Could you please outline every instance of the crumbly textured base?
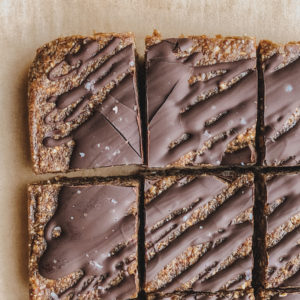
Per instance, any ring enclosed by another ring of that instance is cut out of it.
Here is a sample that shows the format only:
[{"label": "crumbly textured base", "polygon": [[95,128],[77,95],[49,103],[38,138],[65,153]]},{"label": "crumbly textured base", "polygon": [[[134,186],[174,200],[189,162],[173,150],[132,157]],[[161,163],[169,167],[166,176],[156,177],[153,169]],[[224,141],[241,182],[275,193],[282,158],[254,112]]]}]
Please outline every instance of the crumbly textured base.
[{"label": "crumbly textured base", "polygon": [[[282,44],[271,42],[273,41],[265,40],[261,40],[259,44],[259,53],[261,57],[261,59],[263,63],[274,55],[277,54],[284,56],[284,60],[280,67],[284,67],[285,66],[299,57],[299,52],[300,42],[290,42],[286,44]],[[265,67],[264,64],[263,67]]]},{"label": "crumbly textured base", "polygon": [[[197,58],[196,67],[212,66],[216,64],[229,63],[252,59],[256,59],[256,45],[255,38],[249,37],[223,37],[219,35],[214,38],[210,38],[204,35],[202,36],[191,36],[185,37],[192,40],[193,44],[183,50],[179,48],[175,54],[177,58],[189,60],[197,54],[201,52],[201,56]],[[249,124],[239,132],[233,136],[233,132],[230,130],[222,132],[212,136],[204,142],[199,145],[197,150],[189,151],[174,161],[163,165],[170,167],[174,166],[179,167],[190,165],[199,165],[208,166],[222,164],[222,162],[218,161],[211,163],[202,162],[203,158],[211,149],[216,147],[225,140],[229,141],[224,147],[224,154],[228,154],[228,157],[238,156],[238,151],[248,148],[251,153],[251,158],[245,164],[256,163],[255,139],[256,129],[256,118],[254,118],[252,124]],[[203,100],[208,101],[210,97],[217,95],[229,89],[234,85],[245,77],[251,71],[255,71],[256,63],[254,67],[241,73],[226,81],[221,81],[216,91],[212,90],[206,91],[204,95],[198,95],[196,102],[186,107],[186,111],[181,111],[180,114],[193,109],[197,104]],[[209,72],[191,76],[188,82],[191,86],[200,81],[204,84],[206,81],[222,74],[226,74],[226,70],[215,70]],[[169,144],[166,156],[182,147],[189,142],[189,133],[186,133],[174,140]],[[164,41],[161,35],[155,30],[153,36],[147,36],[145,41],[146,47],[146,55],[152,47]],[[226,113],[222,113],[207,121],[203,126],[209,129],[219,122]],[[149,164],[153,167],[157,166],[161,167],[161,160],[156,164],[152,165],[151,160],[151,129],[149,129],[150,133],[149,152]],[[154,100],[153,98],[148,101],[148,112],[149,110],[149,101]],[[148,118],[154,119],[153,115]],[[188,122],[184,120],[182,123]],[[179,38],[185,38],[184,36]],[[149,127],[153,125],[149,124]]]},{"label": "crumbly textured base", "polygon": [[[80,85],[85,77],[96,69],[100,62],[93,62],[81,69],[71,78],[63,77],[75,67],[65,64],[63,67],[63,75],[59,75],[59,80],[49,80],[48,75],[51,69],[60,63],[68,53],[73,53],[78,51],[78,42],[86,38],[90,40],[97,41],[102,49],[112,38],[120,39],[119,51],[129,45],[134,45],[134,37],[132,33],[122,34],[111,34],[99,33],[92,36],[85,37],[81,36],[72,36],[63,38],[59,38],[42,46],[38,50],[29,72],[28,95],[29,118],[31,153],[33,164],[33,168],[36,174],[51,172],[65,172],[69,170],[70,159],[75,145],[72,139],[63,144],[52,147],[46,147],[43,143],[44,138],[50,132],[57,130],[54,124],[68,114],[73,109],[77,102],[62,109],[58,116],[48,115],[55,107],[55,103],[48,100],[50,96],[60,95],[67,91]],[[101,92],[93,95],[89,104],[85,106],[79,116],[74,120],[60,124],[59,129],[59,137],[65,137],[69,135],[71,131],[77,128],[88,119],[96,107],[103,102],[109,92],[124,78],[125,74],[107,83]],[[131,73],[135,77],[135,64],[129,66],[127,71]],[[104,63],[109,56],[108,54],[102,58],[100,63]],[[46,117],[52,121],[45,122]]]},{"label": "crumbly textured base", "polygon": [[[29,240],[29,295],[32,300],[48,300],[56,299],[55,297],[74,285],[83,277],[83,273],[80,271],[71,273],[71,274],[60,279],[56,280],[47,279],[39,274],[38,263],[47,246],[44,236],[45,226],[54,214],[57,207],[58,194],[63,186],[73,186],[80,187],[89,186],[88,182],[84,185],[71,183],[67,184],[57,183],[55,184],[36,184],[28,186],[28,218]],[[134,187],[138,188],[138,183],[133,180],[122,180],[117,179],[109,181],[98,181],[99,184]],[[78,300],[93,299],[100,299],[97,288],[86,293],[82,293],[81,296],[77,297]],[[136,285],[138,286],[136,258],[128,269],[129,274],[135,275]],[[131,209],[131,213],[135,215],[137,214],[137,207],[134,205]],[[71,297],[66,296],[64,299],[69,300]],[[133,293],[132,298],[137,297]],[[95,180],[93,184],[97,183]]]}]

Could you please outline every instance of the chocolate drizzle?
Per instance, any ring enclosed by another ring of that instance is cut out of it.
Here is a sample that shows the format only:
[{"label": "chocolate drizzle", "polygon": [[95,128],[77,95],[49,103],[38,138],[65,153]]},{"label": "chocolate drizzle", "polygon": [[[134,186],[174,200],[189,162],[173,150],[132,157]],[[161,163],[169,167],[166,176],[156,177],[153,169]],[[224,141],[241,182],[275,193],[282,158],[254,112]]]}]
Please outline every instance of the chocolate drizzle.
[{"label": "chocolate drizzle", "polygon": [[[187,164],[210,164],[214,165],[243,164],[255,162],[255,151],[253,146],[255,133],[252,133],[251,141],[247,140],[239,145],[238,136],[247,134],[250,130],[255,131],[256,117],[257,76],[256,71],[256,59],[254,58],[203,66],[199,66],[198,62],[203,54],[199,52],[195,52],[187,56],[179,57],[177,53],[194,44],[192,39],[168,39],[149,47],[147,51],[147,94],[149,135],[149,165],[160,167],[176,163],[189,153],[193,153]],[[176,141],[183,135],[188,135],[187,139],[173,147],[168,146]]]},{"label": "chocolate drizzle", "polygon": [[[100,44],[95,40],[84,39],[79,41],[78,45],[79,49],[73,54],[74,48],[65,56],[64,60],[58,63],[48,74],[49,81],[72,81],[73,77],[81,73],[92,65],[96,65],[92,71],[88,71],[84,78],[82,78],[79,85],[58,95],[49,97],[46,102],[55,103],[54,107],[45,117],[45,123],[50,129],[45,133],[44,145],[51,148],[63,145],[74,140],[75,144],[70,161],[69,168],[90,168],[118,164],[124,164],[141,163],[141,146],[140,142],[137,99],[134,80],[134,75],[132,71],[135,63],[133,44],[130,44],[122,48],[120,38],[112,38],[104,47],[100,48]],[[70,69],[66,74],[63,70],[66,66]],[[68,124],[66,133],[62,128]]]},{"label": "chocolate drizzle", "polygon": [[195,291],[215,291],[225,289],[229,290],[241,288],[246,281],[250,284],[252,263],[251,258],[252,224],[252,200],[251,179],[244,176],[240,177],[231,185],[226,185],[214,177],[201,176],[190,178],[182,178],[147,203],[146,208],[146,256],[148,261],[146,271],[147,280],[146,287],[147,292],[161,291],[166,292],[172,292],[179,289],[191,288]]},{"label": "chocolate drizzle", "polygon": [[57,208],[55,213],[48,223],[45,229],[45,236],[47,247],[39,262],[39,271],[42,276],[51,279],[57,279],[77,271],[82,271],[83,275],[77,283],[58,296],[74,295],[72,299],[76,299],[81,294],[97,289],[101,299],[124,299],[124,295],[128,297],[135,293],[135,276],[130,269],[136,263],[135,217],[131,212],[132,208],[136,205],[136,192],[134,188],[117,186],[98,185],[83,187],[63,187],[59,193]]},{"label": "chocolate drizzle", "polygon": [[268,165],[295,165],[300,163],[300,150],[299,146],[300,140],[300,129],[299,125],[300,113],[300,59],[298,58],[288,64],[283,66],[284,58],[282,54],[275,54],[264,63],[265,100],[265,115],[266,137],[266,154],[265,163]]}]

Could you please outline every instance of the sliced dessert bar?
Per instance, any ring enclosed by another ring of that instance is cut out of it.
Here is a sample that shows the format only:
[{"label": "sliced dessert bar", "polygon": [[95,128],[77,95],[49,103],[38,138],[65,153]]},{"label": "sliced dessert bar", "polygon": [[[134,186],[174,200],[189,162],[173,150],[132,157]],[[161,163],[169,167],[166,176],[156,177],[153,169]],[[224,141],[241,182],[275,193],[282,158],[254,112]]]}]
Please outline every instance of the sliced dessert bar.
[{"label": "sliced dessert bar", "polygon": [[265,93],[265,137],[266,149],[265,164],[270,165],[298,165],[300,162],[300,126],[299,126],[300,112],[300,43],[289,43],[285,45],[275,44],[269,41],[261,41],[259,47],[264,77]]},{"label": "sliced dessert bar", "polygon": [[197,165],[226,165],[247,164],[256,162],[255,141],[255,133],[257,113],[257,91],[256,48],[255,39],[248,37],[223,37],[210,38],[203,36],[194,36],[186,38],[180,38],[162,39],[156,31],[154,35],[146,38],[146,85],[149,139],[148,164],[152,167]]},{"label": "sliced dessert bar", "polygon": [[288,287],[296,287],[300,288],[300,207],[300,174],[282,175],[273,176],[269,175],[267,179],[267,191],[268,199],[267,203],[268,225],[268,230],[266,239],[269,258],[269,263],[267,271],[267,288]]},{"label": "sliced dessert bar", "polygon": [[238,177],[230,183],[211,176],[175,176],[146,180],[145,202],[146,208],[146,226],[145,230],[146,240],[146,292],[152,293],[157,291],[171,293],[175,291],[181,291],[190,290],[204,292],[243,290],[251,289],[252,267],[252,239],[253,231],[252,227],[253,217],[252,213],[253,201],[252,196],[253,177],[250,173]]},{"label": "sliced dessert bar", "polygon": [[62,172],[72,169],[82,169],[125,164],[142,164],[140,129],[139,110],[136,82],[135,55],[135,47],[133,34],[96,34],[90,37],[74,36],[57,39],[39,48],[29,73],[29,118],[32,159],[35,173],[56,172]]},{"label": "sliced dessert bar", "polygon": [[102,182],[81,183],[40,184],[30,185],[28,189],[29,201],[29,265],[30,287],[30,299],[90,299],[128,299],[137,295],[137,262],[136,249],[137,245],[136,230],[136,216],[138,183],[134,181],[114,180]]}]

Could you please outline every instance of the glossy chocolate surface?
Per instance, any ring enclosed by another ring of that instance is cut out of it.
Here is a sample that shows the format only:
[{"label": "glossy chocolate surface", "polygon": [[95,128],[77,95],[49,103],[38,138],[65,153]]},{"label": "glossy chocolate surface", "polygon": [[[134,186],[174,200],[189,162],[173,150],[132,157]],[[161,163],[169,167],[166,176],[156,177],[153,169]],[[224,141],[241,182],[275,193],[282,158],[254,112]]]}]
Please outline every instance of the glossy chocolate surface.
[{"label": "glossy chocolate surface", "polygon": [[[228,151],[228,145],[236,139],[238,135],[243,134],[248,130],[255,128],[257,111],[257,85],[256,58],[199,66],[198,62],[204,54],[196,52],[184,57],[178,57],[178,52],[186,50],[193,45],[193,39],[181,38],[164,40],[149,47],[146,53],[147,57],[147,67],[146,72],[149,142],[149,166],[162,167],[176,162],[183,156],[191,152],[199,152],[189,164],[208,164],[215,165],[246,164],[255,161],[255,148],[250,146],[246,143],[238,150]],[[228,84],[229,88],[223,87]]]},{"label": "glossy chocolate surface", "polygon": [[[97,289],[100,299],[126,299],[135,294],[136,290],[135,283],[135,276],[128,271],[136,261],[135,216],[130,212],[136,201],[137,195],[134,187],[102,185],[86,186],[87,187],[65,186],[59,191],[57,209],[45,228],[45,237],[47,244],[46,250],[39,261],[39,271],[41,275],[49,279],[58,279],[77,271],[82,271],[83,275],[77,283],[58,296],[62,298],[67,295],[74,295],[74,299],[86,292]],[[117,283],[112,282],[117,278],[121,280]]]}]

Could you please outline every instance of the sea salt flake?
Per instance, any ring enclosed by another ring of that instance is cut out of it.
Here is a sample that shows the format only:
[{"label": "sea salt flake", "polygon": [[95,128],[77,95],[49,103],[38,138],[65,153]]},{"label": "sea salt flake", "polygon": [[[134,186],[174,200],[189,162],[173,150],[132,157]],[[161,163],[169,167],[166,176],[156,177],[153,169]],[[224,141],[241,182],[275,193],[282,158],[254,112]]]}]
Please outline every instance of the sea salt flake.
[{"label": "sea salt flake", "polygon": [[103,266],[98,263],[99,262],[94,261],[90,261],[90,264],[95,267],[99,269],[103,269]]},{"label": "sea salt flake", "polygon": [[203,134],[205,137],[210,138],[212,136],[206,129]]},{"label": "sea salt flake", "polygon": [[251,271],[249,270],[248,269],[245,273],[245,278],[246,280],[250,280],[251,278]]},{"label": "sea salt flake", "polygon": [[94,86],[94,82],[93,81],[90,81],[86,82],[84,86],[86,90],[90,91],[94,91],[95,87]]},{"label": "sea salt flake", "polygon": [[88,217],[86,216],[89,214],[85,213],[83,215],[84,217]]},{"label": "sea salt flake", "polygon": [[51,292],[50,295],[52,299],[53,300],[59,300],[59,298],[57,294],[53,292]]},{"label": "sea salt flake", "polygon": [[117,150],[113,152],[113,156],[117,156],[116,155],[120,154],[120,150]]},{"label": "sea salt flake", "polygon": [[69,218],[72,220],[74,220],[74,217],[72,216]]},{"label": "sea salt flake", "polygon": [[245,125],[247,124],[247,120],[246,122],[245,118],[241,118],[240,124]]},{"label": "sea salt flake", "polygon": [[113,199],[111,199],[111,201],[113,204],[117,204],[119,202],[117,200]]},{"label": "sea salt flake", "polygon": [[85,153],[81,152],[79,154],[81,158],[85,157]]},{"label": "sea salt flake", "polygon": [[99,144],[98,142],[97,147],[100,148],[100,143]]},{"label": "sea salt flake", "polygon": [[114,106],[112,110],[115,112],[116,115],[118,112],[118,107],[116,106]]},{"label": "sea salt flake", "polygon": [[79,190],[77,190],[77,194],[81,194],[81,191]]},{"label": "sea salt flake", "polygon": [[109,151],[107,150],[110,150],[110,148],[111,147],[107,146],[106,145],[105,150]]},{"label": "sea salt flake", "polygon": [[288,92],[292,92],[293,88],[293,86],[289,84],[285,86],[285,91]]},{"label": "sea salt flake", "polygon": [[135,61],[130,61],[129,64],[132,68],[135,64],[134,63],[134,62]]},{"label": "sea salt flake", "polygon": [[184,216],[183,219],[183,221],[187,221],[188,217],[189,216]]}]

